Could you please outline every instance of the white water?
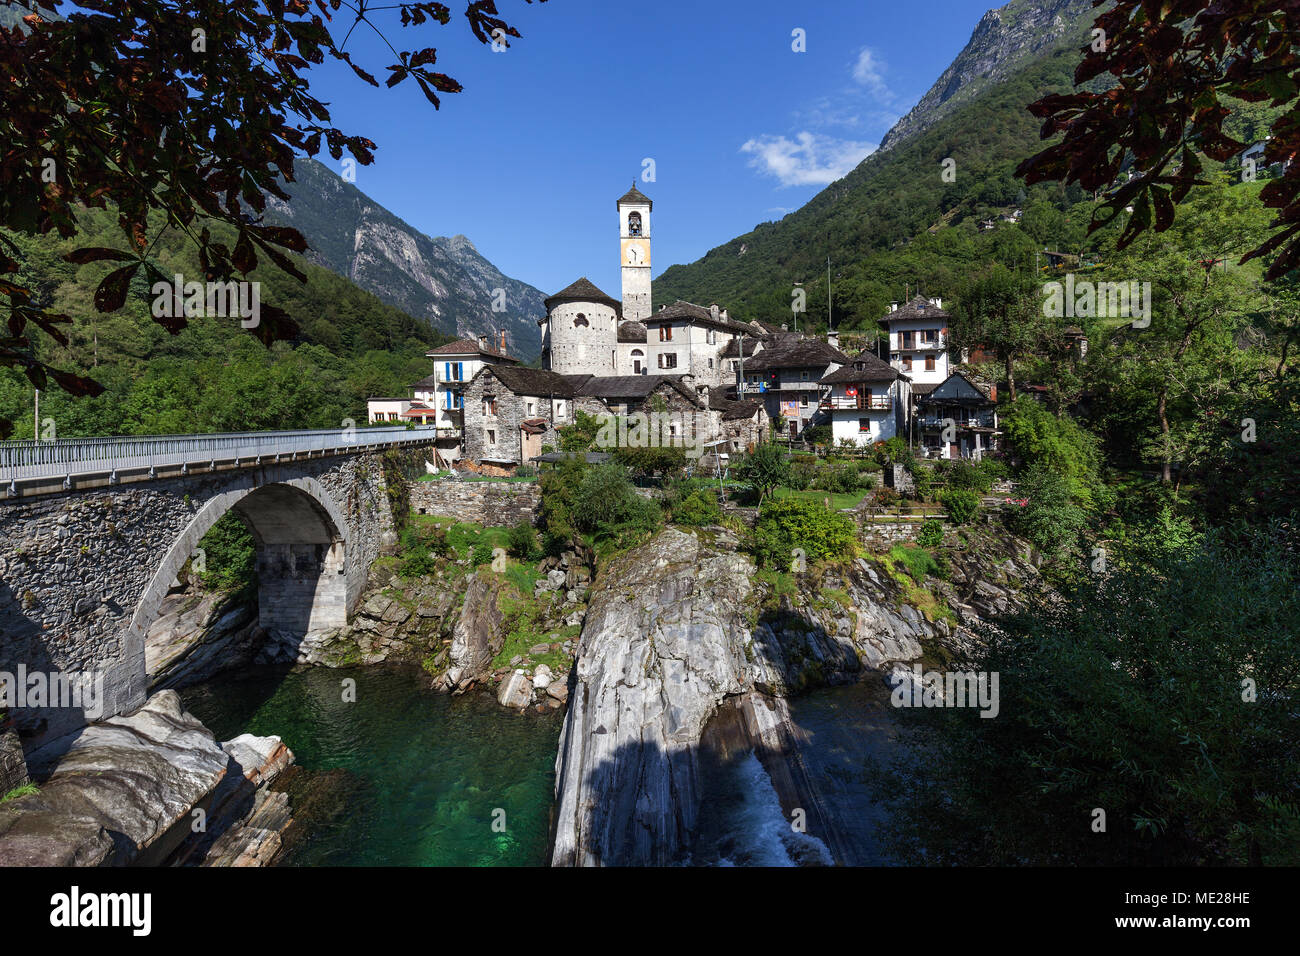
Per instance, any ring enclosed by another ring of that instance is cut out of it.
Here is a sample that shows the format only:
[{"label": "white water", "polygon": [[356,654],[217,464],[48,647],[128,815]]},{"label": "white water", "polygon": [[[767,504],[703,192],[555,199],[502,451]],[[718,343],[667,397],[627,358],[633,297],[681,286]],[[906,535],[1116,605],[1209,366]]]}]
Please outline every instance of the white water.
[{"label": "white water", "polygon": [[752,752],[734,762],[733,803],[722,817],[722,830],[715,841],[719,855],[715,860],[700,861],[719,866],[761,866],[778,867],[832,865],[834,861],[826,845],[817,838],[795,831],[783,812],[778,795],[762,763]]}]

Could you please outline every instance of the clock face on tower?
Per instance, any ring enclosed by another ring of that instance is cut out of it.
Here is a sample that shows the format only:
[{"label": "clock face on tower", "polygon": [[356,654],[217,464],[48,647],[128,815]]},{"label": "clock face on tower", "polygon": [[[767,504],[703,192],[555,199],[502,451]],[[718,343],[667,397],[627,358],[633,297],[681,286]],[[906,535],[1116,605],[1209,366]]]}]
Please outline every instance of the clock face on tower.
[{"label": "clock face on tower", "polygon": [[628,241],[624,243],[624,264],[634,266],[643,266],[648,264],[648,248],[644,242],[636,241]]}]

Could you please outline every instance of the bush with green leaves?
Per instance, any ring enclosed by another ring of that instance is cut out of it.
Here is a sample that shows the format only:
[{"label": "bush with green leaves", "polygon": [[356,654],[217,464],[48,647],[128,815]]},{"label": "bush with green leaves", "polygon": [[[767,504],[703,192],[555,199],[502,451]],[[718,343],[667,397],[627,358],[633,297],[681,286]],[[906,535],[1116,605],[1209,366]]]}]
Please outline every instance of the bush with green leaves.
[{"label": "bush with green leaves", "polygon": [[522,520],[511,528],[508,534],[507,547],[508,553],[521,560],[530,562],[538,560],[543,552],[536,530],[528,520]]},{"label": "bush with green leaves", "polygon": [[702,488],[694,491],[673,508],[671,512],[673,522],[680,525],[698,527],[719,524],[722,518],[722,512],[716,500],[716,492],[710,493]]},{"label": "bush with green leaves", "polygon": [[[1213,535],[1171,546],[1152,538],[1139,551],[1115,554],[1104,572],[1083,574],[1072,587],[1033,599],[1024,612],[987,627],[952,669],[998,675],[998,717],[984,720],[976,707],[921,708],[909,713],[906,757],[873,780],[890,816],[886,851],[902,862],[923,857],[931,864],[1122,866],[1300,865],[1300,758],[1295,701],[1300,697],[1300,571],[1292,516],[1289,529],[1278,525],[1231,540]],[[1107,811],[1104,833],[1089,826],[1099,806]]]},{"label": "bush with green leaves", "polygon": [[923,523],[916,540],[922,548],[932,549],[942,545],[943,535],[943,523],[936,519],[927,519]]},{"label": "bush with green leaves", "polygon": [[757,562],[761,567],[787,571],[791,566],[795,549],[801,549],[809,562],[827,559],[850,559],[856,554],[856,527],[848,516],[814,503],[792,498],[770,500],[763,505],[754,529],[753,548]]},{"label": "bush with green leaves", "polygon": [[978,464],[963,460],[956,460],[949,462],[941,463],[942,477],[949,489],[969,490],[981,495],[987,494],[991,488],[994,477]]},{"label": "bush with green leaves", "polygon": [[234,591],[256,582],[256,543],[246,524],[234,512],[227,512],[204,534],[199,543],[203,558],[201,571],[197,572],[198,581],[208,591]]},{"label": "bush with green leaves", "polygon": [[739,480],[751,486],[756,493],[761,507],[764,500],[775,488],[788,482],[791,469],[790,460],[785,451],[774,443],[764,443],[734,467],[733,472]]},{"label": "bush with green leaves", "polygon": [[980,498],[976,492],[964,489],[950,489],[940,494],[940,502],[946,512],[950,522],[957,525],[962,525],[971,523],[979,512]]},{"label": "bush with green leaves", "polygon": [[1098,439],[1067,415],[1056,416],[1037,401],[1021,395],[1005,414],[1003,424],[1006,435],[1026,470],[1035,468],[1051,470],[1063,477],[1068,494],[1086,510],[1106,507],[1111,495],[1101,479],[1101,453]]},{"label": "bush with green leaves", "polygon": [[1013,503],[1006,512],[1006,524],[1012,532],[1027,539],[1046,555],[1063,560],[1076,551],[1081,537],[1090,524],[1089,514],[1070,490],[1070,485],[1066,477],[1044,464],[1037,464],[1028,468],[1018,479],[1017,495],[1027,503],[1022,507]]},{"label": "bush with green leaves", "polygon": [[490,563],[493,559],[494,554],[492,546],[485,541],[479,541],[473,545],[470,558],[471,565],[476,568],[482,565]]}]

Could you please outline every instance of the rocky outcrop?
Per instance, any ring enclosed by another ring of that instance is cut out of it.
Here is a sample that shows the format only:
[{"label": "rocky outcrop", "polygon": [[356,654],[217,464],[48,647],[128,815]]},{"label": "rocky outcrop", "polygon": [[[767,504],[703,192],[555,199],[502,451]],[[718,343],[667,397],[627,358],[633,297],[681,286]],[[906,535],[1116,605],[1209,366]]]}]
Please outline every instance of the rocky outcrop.
[{"label": "rocky outcrop", "polygon": [[209,679],[224,670],[245,666],[256,657],[266,635],[258,625],[256,603],[226,593],[178,590],[165,598],[158,617],[147,633],[145,644],[146,671],[150,678],[152,689],[183,688]]},{"label": "rocky outcrop", "polygon": [[536,320],[545,315],[542,292],[504,274],[480,254],[466,236],[429,237],[398,218],[320,162],[299,158],[294,165],[294,181],[282,185],[293,201],[289,203],[268,195],[269,217],[300,229],[311,243],[310,258],[387,302],[445,332],[456,336],[495,335],[500,328],[507,331],[511,353],[528,361],[540,353],[540,332]]},{"label": "rocky outcrop", "polygon": [[[815,794],[801,784],[800,769],[792,764],[794,730],[778,698],[809,688],[853,681],[873,669],[882,679],[898,664],[961,650],[973,637],[941,601],[887,564],[859,559],[848,568],[800,577],[796,592],[776,594],[755,582],[755,569],[728,532],[708,532],[708,544],[699,535],[669,528],[641,547],[614,560],[597,578],[583,629],[556,766],[557,820],[552,858],[554,865],[662,865],[682,861],[691,843],[700,805],[698,754],[703,729],[724,704],[745,707],[741,723],[750,746],[760,754],[784,801],[802,791],[800,807],[815,810]],[[1012,601],[1012,573],[1033,579],[1033,566],[1006,557],[1007,587],[987,595],[978,587],[950,583],[954,596],[969,597],[971,614]],[[971,577],[975,568],[957,565],[958,576]]]},{"label": "rocky outcrop", "polygon": [[752,565],[738,553],[702,547],[698,536],[669,528],[641,547],[613,561],[598,578],[579,645],[577,673],[557,759],[557,825],[552,858],[553,865],[664,865],[678,861],[695,826],[699,797],[694,753],[704,726],[722,700],[752,688],[741,637],[749,633],[745,602],[751,591]]},{"label": "rocky outcrop", "polygon": [[493,574],[477,572],[471,576],[460,615],[453,631],[449,654],[450,665],[444,676],[446,688],[455,692],[462,692],[490,675],[492,661],[502,648],[504,641],[504,616],[499,605],[500,584]]},{"label": "rocky outcrop", "polygon": [[189,817],[227,773],[228,756],[199,721],[183,710],[174,690],[157,693],[139,710],[86,727],[74,740],[58,740],[33,757],[33,774],[41,781],[39,792],[0,804],[0,865],[56,866],[118,864],[161,860],[190,832]]},{"label": "rocky outcrop", "polygon": [[241,736],[220,746],[201,723],[184,709],[175,690],[155,693],[140,710],[90,725],[73,737],[57,740],[33,755],[33,773],[39,782],[39,791],[0,804],[0,865],[81,866],[194,862],[206,856],[214,843],[222,849],[212,858],[229,865],[264,865],[275,852],[277,828],[288,824],[287,805],[282,813],[252,812],[266,803],[265,789],[294,759],[278,737]]},{"label": "rocky outcrop", "polygon": [[1092,19],[1092,0],[1013,0],[1004,6],[987,11],[976,26],[967,44],[930,89],[905,116],[900,119],[881,141],[879,151],[884,151],[929,128],[958,105],[1008,77],[1023,63],[1060,46],[1082,46]]},{"label": "rocky outcrop", "polygon": [[22,746],[17,733],[11,729],[0,730],[0,798],[28,782],[27,770]]}]

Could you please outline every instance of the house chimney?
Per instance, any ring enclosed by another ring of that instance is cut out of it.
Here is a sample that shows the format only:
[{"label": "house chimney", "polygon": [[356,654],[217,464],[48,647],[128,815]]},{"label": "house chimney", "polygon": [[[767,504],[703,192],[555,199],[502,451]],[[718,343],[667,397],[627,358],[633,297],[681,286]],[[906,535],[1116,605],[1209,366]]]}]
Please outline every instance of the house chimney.
[{"label": "house chimney", "polygon": [[478,345],[481,350],[486,350],[488,346],[488,337],[485,335],[478,335]]},{"label": "house chimney", "polygon": [[827,333],[827,343],[834,348],[839,348],[838,330],[830,329]]},{"label": "house chimney", "polygon": [[898,302],[891,302],[890,307],[890,311],[891,313],[897,310],[898,306]]},{"label": "house chimney", "polygon": [[720,314],[719,312],[719,308],[716,303],[710,303],[709,309],[711,316],[714,320],[718,319]]},{"label": "house chimney", "polygon": [[726,320],[729,318],[727,309],[721,309],[721,319]]},{"label": "house chimney", "polygon": [[507,353],[506,331],[502,328],[499,332],[500,344],[499,350],[502,355],[508,354]]},{"label": "house chimney", "polygon": [[936,308],[942,309],[942,301],[941,297],[937,297],[932,300]]}]

